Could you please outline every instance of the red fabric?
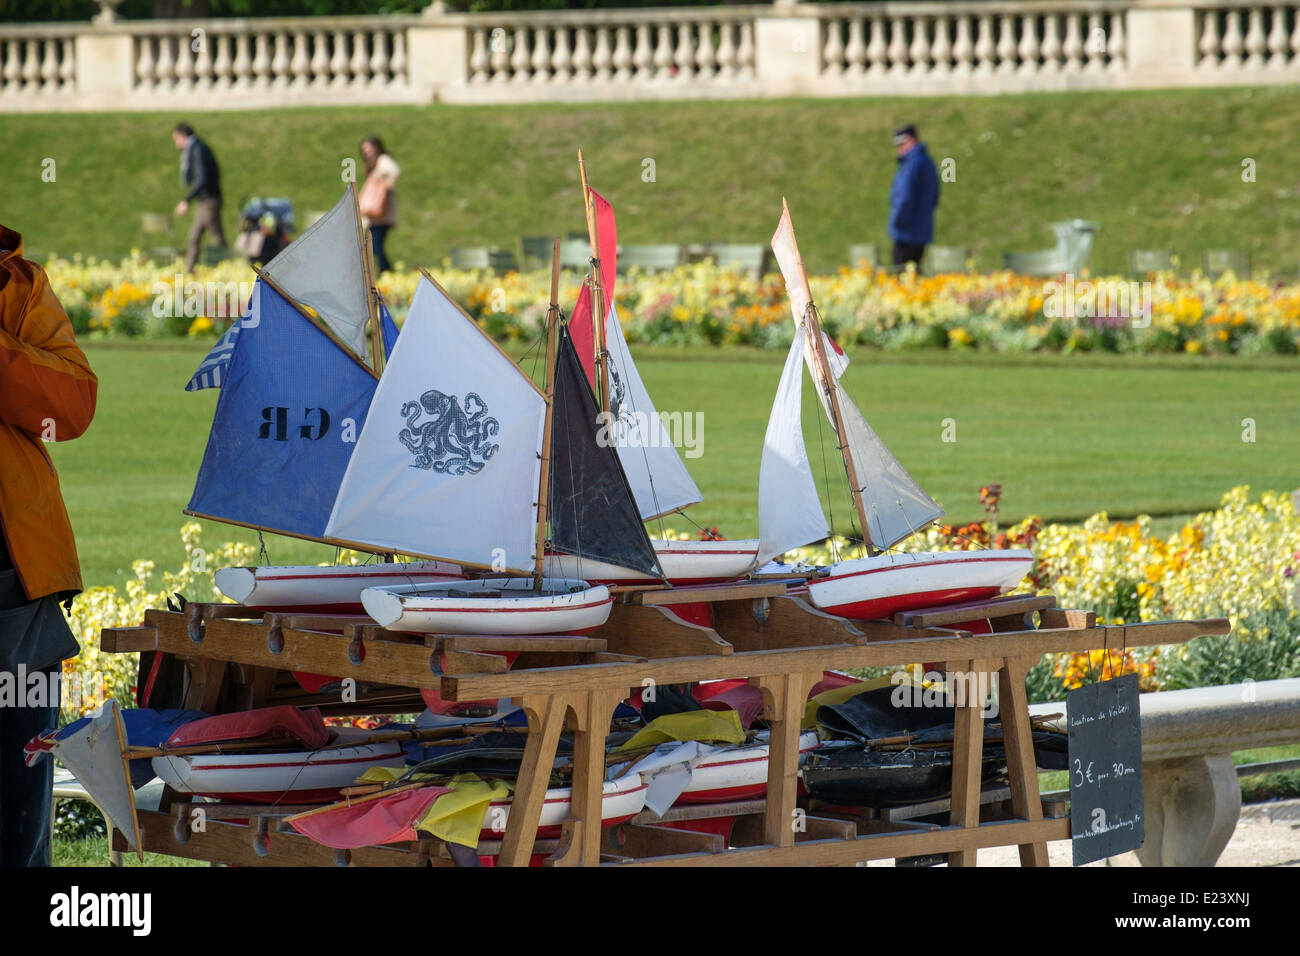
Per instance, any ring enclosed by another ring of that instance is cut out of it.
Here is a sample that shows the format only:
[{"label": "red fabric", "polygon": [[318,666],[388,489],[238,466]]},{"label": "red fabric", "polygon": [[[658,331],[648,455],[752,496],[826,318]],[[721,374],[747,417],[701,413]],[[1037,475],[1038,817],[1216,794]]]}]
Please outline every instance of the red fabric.
[{"label": "red fabric", "polygon": [[666,822],[657,825],[674,829],[717,834],[723,836],[726,845],[730,846],[731,836],[737,817],[713,817],[694,820],[686,820]]},{"label": "red fabric", "polygon": [[[763,704],[761,691],[745,681],[738,681],[737,686],[729,687],[701,698],[699,690],[707,688],[697,688],[695,695],[705,709],[719,711],[730,709],[736,710],[742,728],[748,729],[762,710]],[[734,683],[728,681],[719,683]]]},{"label": "red fabric", "polygon": [[[614,212],[611,205],[595,191],[591,189],[591,195],[596,214],[602,285],[604,291],[606,311],[614,298],[617,256],[617,234]],[[594,331],[592,323],[593,304],[589,285],[584,283],[568,323],[569,332],[590,384],[595,390],[594,347]]]},{"label": "red fabric", "polygon": [[863,683],[859,678],[833,671],[825,671],[823,678],[809,691],[808,698],[810,699],[826,691],[856,683]]},{"label": "red fabric", "polygon": [[712,628],[714,624],[714,617],[711,603],[705,602],[697,602],[672,605],[660,606],[674,616],[685,622],[703,627]]},{"label": "red fabric", "polygon": [[422,688],[420,692],[426,707],[435,715],[446,715],[461,709],[484,706],[491,707],[494,713],[498,705],[498,699],[470,701],[451,701],[443,699],[437,689],[427,688]]},{"label": "red fabric", "polygon": [[425,814],[436,799],[450,790],[444,787],[426,786],[348,805],[343,804],[307,817],[288,821],[297,831],[317,843],[336,849],[349,849],[419,839],[413,825]]},{"label": "red fabric", "polygon": [[307,749],[318,749],[329,741],[329,733],[318,708],[303,711],[288,704],[264,709],[219,715],[190,722],[179,728],[166,742],[166,747],[177,747],[219,742],[249,740],[272,736],[281,736],[301,742]]},{"label": "red fabric", "polygon": [[317,693],[324,687],[338,682],[342,679],[337,677],[293,671],[292,675],[303,690],[309,693]]}]

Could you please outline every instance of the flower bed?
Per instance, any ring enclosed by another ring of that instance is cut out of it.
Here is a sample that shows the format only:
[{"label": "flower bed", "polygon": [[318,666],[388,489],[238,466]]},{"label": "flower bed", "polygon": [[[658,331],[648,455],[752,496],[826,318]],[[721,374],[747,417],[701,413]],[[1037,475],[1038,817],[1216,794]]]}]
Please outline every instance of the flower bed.
[{"label": "flower bed", "polygon": [[[1004,352],[1079,351],[1293,354],[1300,352],[1300,283],[1269,283],[1224,276],[1212,281],[1199,274],[1181,278],[1164,272],[1136,281],[1118,277],[1041,280],[1007,272],[950,274],[931,277],[892,275],[865,267],[810,278],[825,327],[843,344],[893,350],[928,348],[974,349]],[[46,268],[79,334],[98,337],[213,336],[242,308],[235,290],[252,282],[254,274],[242,260],[230,260],[185,279],[179,266],[145,262],[137,257],[118,262],[52,260]],[[629,342],[671,346],[742,345],[777,349],[787,347],[794,333],[783,286],[777,275],[760,279],[704,262],[650,275],[635,270],[619,278],[615,297]],[[442,268],[432,274],[496,338],[503,341],[538,338],[548,296],[548,271],[503,274]],[[415,269],[383,275],[378,285],[399,323],[404,316],[420,275]],[[568,270],[562,278],[561,303],[574,303],[583,276]]]}]

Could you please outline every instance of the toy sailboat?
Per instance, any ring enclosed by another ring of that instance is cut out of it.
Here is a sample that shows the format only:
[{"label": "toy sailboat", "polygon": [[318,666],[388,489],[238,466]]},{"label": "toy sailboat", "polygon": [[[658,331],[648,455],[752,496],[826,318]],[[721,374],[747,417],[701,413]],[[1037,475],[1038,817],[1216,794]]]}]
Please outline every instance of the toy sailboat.
[{"label": "toy sailboat", "polygon": [[922,489],[884,445],[839,382],[817,314],[786,205],[772,244],[791,303],[797,330],[782,375],[766,433],[759,482],[760,555],[764,561],[799,546],[826,538],[828,530],[805,449],[801,423],[802,365],[806,364],[837,436],[856,513],[868,552],[865,558],[833,563],[809,580],[808,593],[813,605],[838,616],[865,619],[887,618],[897,611],[983,599],[1013,589],[1033,566],[1032,551],[1018,549],[947,552],[877,553],[877,548],[889,548],[944,514],[943,509]]},{"label": "toy sailboat", "polygon": [[599,441],[595,403],[568,335],[558,322],[558,244],[548,330],[546,390],[544,394],[426,273],[417,288],[405,326],[377,388],[366,423],[346,471],[326,529],[328,538],[366,542],[373,547],[505,573],[468,582],[365,588],[360,601],[376,622],[397,630],[467,634],[533,634],[582,632],[604,624],[613,600],[608,588],[573,577],[547,577],[543,561],[548,521],[552,547],[579,562],[594,561],[629,568],[654,580],[663,577],[615,450]]}]

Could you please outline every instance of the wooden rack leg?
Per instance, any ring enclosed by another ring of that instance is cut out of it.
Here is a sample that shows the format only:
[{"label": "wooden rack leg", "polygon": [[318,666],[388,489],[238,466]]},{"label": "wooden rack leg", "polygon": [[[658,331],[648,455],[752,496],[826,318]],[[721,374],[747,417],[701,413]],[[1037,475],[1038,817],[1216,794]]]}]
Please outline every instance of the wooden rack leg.
[{"label": "wooden rack leg", "polygon": [[[946,662],[946,669],[950,694],[958,691],[954,678],[958,673],[967,675],[965,687],[960,689],[965,699],[955,709],[951,798],[950,825],[970,829],[979,827],[981,779],[983,747],[983,702],[976,691],[979,687],[978,675],[992,670],[991,662],[979,660]],[[973,866],[977,864],[977,848],[967,848],[948,854],[950,866]]]},{"label": "wooden rack leg", "polygon": [[808,692],[822,675],[821,671],[810,673],[795,673],[757,678],[752,681],[762,691],[770,725],[767,800],[764,824],[765,844],[782,847],[792,846],[796,839],[794,817],[796,806],[800,731]]},{"label": "wooden rack leg", "polygon": [[578,723],[574,738],[574,767],[570,815],[577,825],[571,845],[551,862],[555,865],[597,866],[600,861],[601,827],[605,773],[606,741],[613,711],[626,694],[623,690],[607,690],[593,690],[573,697],[574,711]]},{"label": "wooden rack leg", "polygon": [[529,722],[529,732],[498,862],[501,866],[527,866],[531,858],[544,799],[560,736],[563,729],[569,698],[564,695],[546,696],[524,696],[520,701]]},{"label": "wooden rack leg", "polygon": [[[1024,658],[1006,658],[999,673],[999,702],[1008,766],[1012,808],[1016,817],[1033,822],[1043,820],[1043,814],[1029,718],[1025,680],[1031,661]],[[1019,845],[1021,866],[1050,866],[1046,842]]]}]

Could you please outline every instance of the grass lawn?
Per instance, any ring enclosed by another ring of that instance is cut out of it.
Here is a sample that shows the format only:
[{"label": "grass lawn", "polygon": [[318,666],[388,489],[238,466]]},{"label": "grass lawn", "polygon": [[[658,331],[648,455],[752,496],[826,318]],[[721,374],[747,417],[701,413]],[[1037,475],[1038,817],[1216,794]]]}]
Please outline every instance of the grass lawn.
[{"label": "grass lawn", "polygon": [[[1100,222],[1092,268],[1121,272],[1131,248],[1171,248],[1190,269],[1206,247],[1246,247],[1257,265],[1293,277],[1300,262],[1300,174],[1292,158],[1300,147],[1300,100],[1293,87],[1032,94],[980,97],[638,103],[595,105],[349,107],[213,112],[190,118],[222,163],[226,229],[233,230],[238,201],[251,195],[289,195],[299,213],[328,208],[339,197],[342,162],[357,155],[361,137],[380,134],[402,167],[399,225],[389,241],[389,258],[415,264],[437,263],[452,246],[495,244],[512,249],[517,236],[584,230],[575,149],[585,148],[594,185],[616,205],[623,242],[766,242],[775,227],[783,194],[789,198],[810,267],[827,270],[845,261],[849,243],[886,243],[887,195],[895,164],[888,131],[899,122],[914,121],[936,160],[955,159],[956,181],[943,183],[936,242],[972,247],[980,268],[1000,267],[1002,251],[1047,248],[1055,242],[1047,223],[1076,216]],[[139,243],[139,213],[170,211],[180,197],[177,154],[169,139],[174,113],[7,115],[0,162],[16,182],[5,202],[4,223],[24,233],[31,251],[119,256]],[[39,179],[47,157],[56,161],[56,182]],[[1256,161],[1256,181],[1243,183],[1243,159]],[[642,180],[646,159],[654,160],[654,182]]]},{"label": "grass lawn", "polygon": [[[987,482],[1003,483],[1003,521],[1036,513],[1049,520],[1073,520],[1104,509],[1116,517],[1142,513],[1176,515],[1212,508],[1227,488],[1245,482],[1258,490],[1288,490],[1300,485],[1295,449],[1300,446],[1300,376],[1285,361],[1099,356],[1012,356],[935,353],[899,355],[857,352],[847,374],[848,387],[879,434],[920,483],[960,522],[982,517],[977,489]],[[203,345],[90,345],[86,351],[101,380],[98,416],[86,436],[52,448],[77,536],[87,585],[119,583],[136,558],[148,558],[173,571],[184,558],[178,533],[206,442],[217,392],[185,393],[182,387],[203,353]],[[660,409],[703,413],[703,454],[686,462],[706,500],[689,512],[695,520],[735,539],[755,534],[757,471],[764,431],[783,356],[750,350],[638,350],[638,364]],[[847,528],[848,497],[834,470],[837,453],[824,421],[814,414],[812,388],[805,387],[805,436],[821,488],[822,446],[831,465],[835,527]],[[268,535],[269,558],[276,563],[329,561],[333,549]],[[257,540],[251,531],[205,522],[204,541],[208,548],[229,540]],[[1257,443],[1242,443],[1242,418],[1256,421]],[[957,442],[941,441],[942,421],[955,419]],[[669,526],[689,531],[688,521],[674,517]]]}]

